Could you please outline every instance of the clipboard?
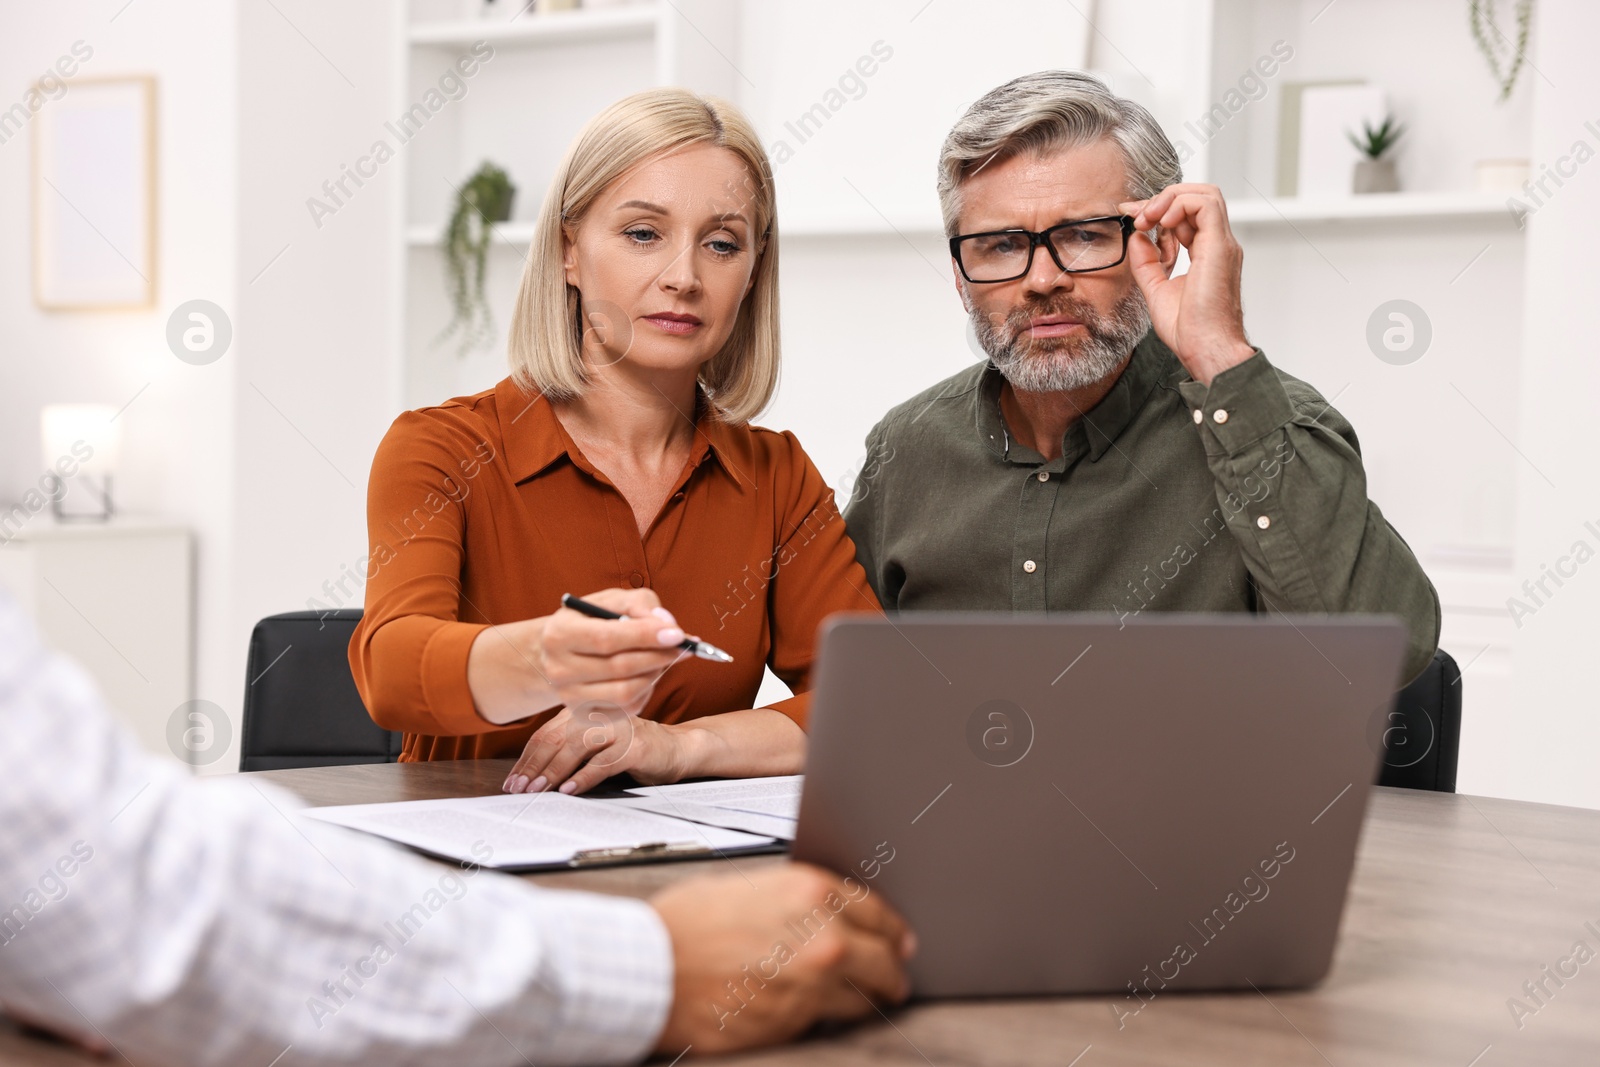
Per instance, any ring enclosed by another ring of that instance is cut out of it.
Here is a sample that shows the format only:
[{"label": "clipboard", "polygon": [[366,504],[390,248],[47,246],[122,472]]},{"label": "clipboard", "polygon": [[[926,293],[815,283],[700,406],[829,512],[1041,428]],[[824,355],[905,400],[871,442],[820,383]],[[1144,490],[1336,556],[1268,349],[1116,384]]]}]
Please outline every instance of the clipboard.
[{"label": "clipboard", "polygon": [[628,847],[585,849],[575,854],[564,866],[549,869],[583,869],[600,867],[719,858],[734,856],[786,853],[789,842],[775,839],[771,843],[730,849],[718,849],[691,842],[655,842]]},{"label": "clipboard", "polygon": [[533,795],[513,794],[302,809],[302,816],[381,837],[442,861],[512,873],[546,872],[784,852],[788,843],[776,838],[689,821],[638,808],[608,804],[604,800],[546,793]]},{"label": "clipboard", "polygon": [[[484,869],[507,874],[533,874],[698,860],[787,853],[790,845],[788,840],[774,839],[771,843],[730,848],[712,848],[692,841],[672,842],[651,842],[638,845],[580,850],[564,861],[494,866],[479,864]],[[394,841],[410,850],[437,861],[465,865],[471,862],[455,854],[445,853],[400,841]]]}]

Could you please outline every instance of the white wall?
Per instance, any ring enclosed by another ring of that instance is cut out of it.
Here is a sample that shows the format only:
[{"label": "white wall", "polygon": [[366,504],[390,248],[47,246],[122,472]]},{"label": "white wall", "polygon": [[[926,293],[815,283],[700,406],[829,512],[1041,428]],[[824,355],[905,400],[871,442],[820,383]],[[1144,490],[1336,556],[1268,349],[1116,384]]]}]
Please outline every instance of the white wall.
[{"label": "white wall", "polygon": [[[860,465],[865,434],[889,407],[974,362],[942,237],[935,189],[936,161],[945,131],[973,99],[1015,73],[1055,66],[1082,66],[1087,56],[1088,25],[1066,6],[1033,0],[1010,3],[1006,20],[977,5],[906,2],[865,5],[836,0],[814,5],[754,3],[742,7],[739,103],[750,114],[774,162],[782,240],[781,289],[785,362],[779,395],[759,422],[795,431],[822,473],[844,498]],[[819,102],[832,109],[832,117],[801,129],[796,122]],[[1019,40],[1013,27],[1025,21],[1037,31]]]},{"label": "white wall", "polygon": [[1051,0],[1007,0],[1003,18],[996,18],[994,5],[899,0],[869,4],[846,0],[812,0],[806,3],[747,2],[741,8],[738,102],[752,119],[773,162],[778,188],[780,218],[784,233],[892,224],[900,229],[937,227],[939,216],[934,180],[938,150],[953,121],[980,95],[1018,74],[1040,69],[1083,66],[1090,34],[1088,23],[1070,6]]},{"label": "white wall", "polygon": [[[233,721],[233,746],[209,771],[235,769],[249,631],[261,615],[297,608],[364,551],[364,489],[372,448],[400,404],[394,321],[397,166],[386,168],[318,230],[304,201],[370,145],[396,96],[392,58],[399,11],[381,0],[323,6],[304,0],[220,4],[168,0],[160,4],[73,1],[33,7],[0,38],[0,101],[16,100],[38,73],[81,39],[95,50],[81,76],[154,73],[158,83],[159,274],[156,307],[147,313],[44,313],[31,305],[27,136],[0,145],[0,323],[4,323],[4,418],[0,418],[0,499],[19,498],[41,473],[37,408],[60,400],[127,404],[118,498],[123,510],[182,520],[198,537],[195,697],[219,704]],[[204,367],[182,363],[167,349],[164,326],[173,307],[196,297],[220,304],[233,323],[233,345],[221,359]]]},{"label": "white wall", "polygon": [[30,146],[26,130],[0,147],[0,500],[17,500],[41,475],[38,408],[54,402],[99,402],[128,407],[118,419],[125,436],[117,496],[126,511],[178,519],[197,533],[197,693],[239,693],[238,674],[226,662],[228,647],[240,639],[226,628],[232,561],[230,507],[234,495],[232,418],[233,362],[229,357],[205,367],[182,363],[167,349],[164,324],[174,306],[196,296],[227,303],[235,285],[235,100],[232,73],[236,32],[234,6],[191,0],[124,6],[111,0],[62,0],[9,13],[0,40],[0,107],[9,107],[43,71],[80,40],[94,51],[76,75],[81,78],[153,73],[157,79],[158,177],[158,279],[154,310],[110,313],[44,312],[32,304]]},{"label": "white wall", "polygon": [[[322,189],[384,137],[397,92],[393,59],[401,11],[385,0],[324,4],[309,0],[274,0],[274,5],[240,2],[238,195],[240,204],[236,324],[234,568],[233,604],[226,625],[235,659],[220,692],[198,694],[237,714],[245,685],[244,653],[251,625],[263,615],[304,608],[313,595],[327,602],[321,587],[366,555],[365,487],[373,450],[400,407],[396,338],[401,158],[391,159],[359,187],[347,180],[335,213],[314,220],[306,202],[312,196],[331,202]],[[237,767],[236,757],[218,764],[219,770]]]},{"label": "white wall", "polygon": [[[1515,593],[1534,613],[1521,616],[1515,639],[1515,719],[1498,723],[1491,739],[1498,756],[1492,791],[1538,797],[1558,803],[1600,808],[1600,704],[1593,670],[1600,641],[1600,563],[1590,558],[1600,551],[1600,477],[1596,473],[1595,426],[1600,423],[1600,363],[1593,352],[1600,333],[1600,303],[1596,303],[1596,248],[1600,246],[1600,160],[1600,70],[1593,58],[1596,12],[1589,0],[1547,0],[1539,6],[1537,41],[1540,75],[1531,78],[1534,97],[1533,157],[1536,173],[1543,164],[1570,174],[1527,222],[1526,322],[1521,345],[1520,418],[1515,432],[1517,481]],[[1548,578],[1538,599],[1521,591],[1522,582],[1542,579],[1547,566],[1571,573],[1558,584]],[[1580,140],[1587,145],[1587,161],[1579,164],[1574,150]]]}]

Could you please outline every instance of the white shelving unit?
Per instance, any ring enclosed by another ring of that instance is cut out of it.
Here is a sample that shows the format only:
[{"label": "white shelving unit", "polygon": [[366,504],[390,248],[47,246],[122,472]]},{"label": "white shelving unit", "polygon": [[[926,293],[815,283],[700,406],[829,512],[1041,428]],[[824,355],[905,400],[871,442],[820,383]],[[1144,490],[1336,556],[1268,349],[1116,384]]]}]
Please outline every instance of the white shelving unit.
[{"label": "white shelving unit", "polygon": [[506,23],[471,19],[412,23],[408,35],[411,46],[468,47],[479,40],[510,47],[533,47],[594,41],[651,38],[658,30],[662,8],[658,3],[643,3],[630,6],[538,14],[528,13]]},{"label": "white shelving unit", "polygon": [[1229,220],[1235,225],[1254,226],[1308,222],[1358,222],[1378,220],[1439,219],[1481,220],[1501,216],[1511,219],[1506,207],[1507,193],[1448,192],[1404,192],[1385,194],[1371,194],[1335,199],[1285,198],[1273,199],[1235,199],[1228,203]]},{"label": "white shelving unit", "polygon": [[[1298,223],[1427,220],[1512,220],[1505,203],[1510,194],[1470,192],[1379,193],[1338,199],[1230,199],[1228,206],[1230,222],[1239,228]],[[815,218],[784,224],[783,233],[785,237],[810,237],[941,233],[941,221],[929,215],[898,219],[870,218]],[[504,251],[529,243],[533,235],[533,223],[514,221],[496,225],[497,247]],[[438,245],[441,235],[438,227],[414,226],[407,229],[406,240],[410,246]]]},{"label": "white shelving unit", "polygon": [[[412,0],[409,22],[399,46],[400,95],[393,112],[402,115],[439,83],[461,56],[475,57],[476,70],[405,146],[404,209],[398,244],[403,258],[403,401],[414,407],[490,387],[504,374],[503,339],[538,207],[556,167],[572,138],[592,116],[621,96],[656,85],[675,84],[732,97],[737,74],[726,57],[737,53],[737,0],[675,0],[546,13],[528,11],[511,20],[476,17],[482,0]],[[512,219],[498,226],[487,257],[486,288],[499,336],[491,351],[459,356],[451,343],[434,344],[451,317],[445,287],[441,238],[457,186],[486,160],[505,168],[516,188]]]},{"label": "white shelving unit", "polygon": [[[1520,457],[1507,440],[1516,440],[1528,249],[1524,231],[1507,208],[1508,194],[1472,190],[1477,160],[1532,156],[1531,78],[1505,103],[1495,102],[1496,90],[1454,0],[1420,0],[1401,6],[1374,0],[1344,0],[1330,7],[1265,0],[1210,0],[1208,100],[1188,103],[1174,132],[1197,144],[1194,120],[1238,88],[1240,75],[1281,41],[1293,54],[1266,82],[1270,92],[1245,104],[1202,146],[1203,174],[1229,194],[1229,215],[1245,253],[1244,302],[1252,336],[1280,366],[1318,386],[1358,431],[1371,495],[1418,555],[1439,590],[1443,618],[1441,643],[1462,665],[1472,731],[1462,740],[1462,787],[1473,792],[1495,766],[1490,741],[1500,721],[1512,721],[1514,628],[1504,606],[1513,586]],[[1408,128],[1397,149],[1402,193],[1316,198],[1274,197],[1282,83],[1356,78],[1384,89],[1390,108]],[[1432,339],[1415,361],[1386,362],[1371,345],[1372,326],[1396,300],[1412,304]],[[1428,61],[1420,65],[1403,41],[1429,40]],[[1385,25],[1385,40],[1373,40],[1371,26]]]}]

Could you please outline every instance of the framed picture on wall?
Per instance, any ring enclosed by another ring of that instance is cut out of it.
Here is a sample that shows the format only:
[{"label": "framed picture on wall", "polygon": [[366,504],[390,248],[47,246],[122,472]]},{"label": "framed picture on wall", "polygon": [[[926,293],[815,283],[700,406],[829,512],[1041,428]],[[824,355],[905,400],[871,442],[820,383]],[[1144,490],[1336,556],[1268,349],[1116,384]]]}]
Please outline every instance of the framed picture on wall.
[{"label": "framed picture on wall", "polygon": [[54,99],[47,98],[32,122],[33,271],[35,304],[44,309],[68,311],[145,309],[154,306],[156,291],[156,173],[155,80],[149,76],[73,80]]}]

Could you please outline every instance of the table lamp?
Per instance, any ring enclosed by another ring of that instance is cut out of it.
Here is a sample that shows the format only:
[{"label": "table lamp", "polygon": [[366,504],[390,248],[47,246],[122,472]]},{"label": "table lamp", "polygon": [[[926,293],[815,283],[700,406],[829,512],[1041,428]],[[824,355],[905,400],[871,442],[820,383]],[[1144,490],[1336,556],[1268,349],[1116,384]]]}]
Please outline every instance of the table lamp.
[{"label": "table lamp", "polygon": [[107,520],[113,515],[112,476],[119,462],[121,426],[113,420],[118,413],[110,404],[61,404],[45,406],[41,412],[41,434],[46,472],[57,489],[51,495],[53,515],[59,520]]}]

